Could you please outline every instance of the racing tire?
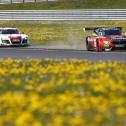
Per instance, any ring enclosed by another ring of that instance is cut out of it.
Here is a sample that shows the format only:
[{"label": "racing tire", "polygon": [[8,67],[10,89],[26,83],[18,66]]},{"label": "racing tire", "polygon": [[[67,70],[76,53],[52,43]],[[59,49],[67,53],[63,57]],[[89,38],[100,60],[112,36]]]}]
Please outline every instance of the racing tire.
[{"label": "racing tire", "polygon": [[87,36],[89,37],[86,37],[86,47],[87,51],[92,51],[92,42],[87,40],[91,37]]},{"label": "racing tire", "polygon": [[99,42],[100,41],[96,40],[96,51],[98,52],[102,52],[103,50],[103,48],[99,46]]}]

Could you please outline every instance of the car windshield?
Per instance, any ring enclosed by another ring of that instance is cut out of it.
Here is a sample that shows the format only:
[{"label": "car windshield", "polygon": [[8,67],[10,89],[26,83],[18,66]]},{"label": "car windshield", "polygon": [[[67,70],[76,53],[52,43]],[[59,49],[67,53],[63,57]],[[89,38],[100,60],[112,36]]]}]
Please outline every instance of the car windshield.
[{"label": "car windshield", "polygon": [[18,30],[16,29],[9,29],[5,30],[2,30],[2,34],[19,34]]},{"label": "car windshield", "polygon": [[105,31],[105,35],[121,35],[121,31],[119,30],[105,30],[104,33]]}]

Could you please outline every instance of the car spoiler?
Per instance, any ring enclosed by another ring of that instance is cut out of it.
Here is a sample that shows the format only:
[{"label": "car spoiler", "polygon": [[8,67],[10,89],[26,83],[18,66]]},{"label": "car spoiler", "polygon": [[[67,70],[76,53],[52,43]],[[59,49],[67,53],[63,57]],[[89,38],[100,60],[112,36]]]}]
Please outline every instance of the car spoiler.
[{"label": "car spoiler", "polygon": [[[110,28],[108,27],[85,27],[87,28],[83,28],[84,33],[85,32],[91,30],[89,31],[94,31],[99,28]],[[118,29],[122,31],[122,27],[112,27],[112,29]]]}]

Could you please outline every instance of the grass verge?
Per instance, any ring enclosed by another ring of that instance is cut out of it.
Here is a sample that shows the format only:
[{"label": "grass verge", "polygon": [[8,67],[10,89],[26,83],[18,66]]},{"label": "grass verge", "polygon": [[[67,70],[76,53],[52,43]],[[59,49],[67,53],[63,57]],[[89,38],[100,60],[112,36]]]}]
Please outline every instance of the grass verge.
[{"label": "grass verge", "polygon": [[24,3],[24,4],[22,3],[18,4],[20,3],[8,4],[1,4],[0,6],[0,10],[26,10],[35,9],[33,10],[40,9],[38,10],[45,9],[51,9],[49,10],[54,9],[86,9],[107,8],[111,9],[114,8],[126,8],[126,4],[125,0],[105,0],[107,1],[101,0],[81,0],[81,2],[78,1],[74,2],[50,2],[34,3]]},{"label": "grass verge", "polygon": [[126,25],[126,21],[0,21],[0,26],[3,27],[16,27],[22,31],[29,35],[30,40],[32,43],[32,45],[40,45],[51,46],[64,47],[68,47],[73,48],[71,47],[79,48],[83,48],[84,41],[86,36],[91,34],[91,32],[86,32],[84,33],[82,29],[84,28],[82,27],[112,27],[121,26],[125,30]]}]

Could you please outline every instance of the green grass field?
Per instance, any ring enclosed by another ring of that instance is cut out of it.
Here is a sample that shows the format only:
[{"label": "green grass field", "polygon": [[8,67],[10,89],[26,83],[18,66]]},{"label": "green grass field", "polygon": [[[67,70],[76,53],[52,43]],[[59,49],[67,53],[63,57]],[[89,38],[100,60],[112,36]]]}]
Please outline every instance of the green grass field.
[{"label": "green grass field", "polygon": [[123,30],[126,26],[126,21],[0,21],[0,26],[3,27],[15,27],[27,34],[29,35],[30,40],[32,43],[32,45],[43,45],[47,46],[54,45],[58,46],[67,47],[67,46],[72,47],[81,48],[83,45],[84,41],[84,37],[92,33],[90,32],[86,32],[84,33],[82,29],[84,28],[82,27],[114,27],[119,26],[123,27]]},{"label": "green grass field", "polygon": [[81,2],[76,1],[78,2],[48,2],[36,3],[32,3],[18,4],[14,4],[0,5],[0,10],[24,10],[25,8],[25,10],[29,9],[27,10],[32,9],[41,9],[39,10],[44,9],[82,9],[86,8],[84,9],[89,8],[87,9],[92,8],[90,9],[95,8],[111,8],[109,9],[116,8],[126,8],[126,1],[124,0],[105,0],[107,1],[101,0],[81,0]]}]

